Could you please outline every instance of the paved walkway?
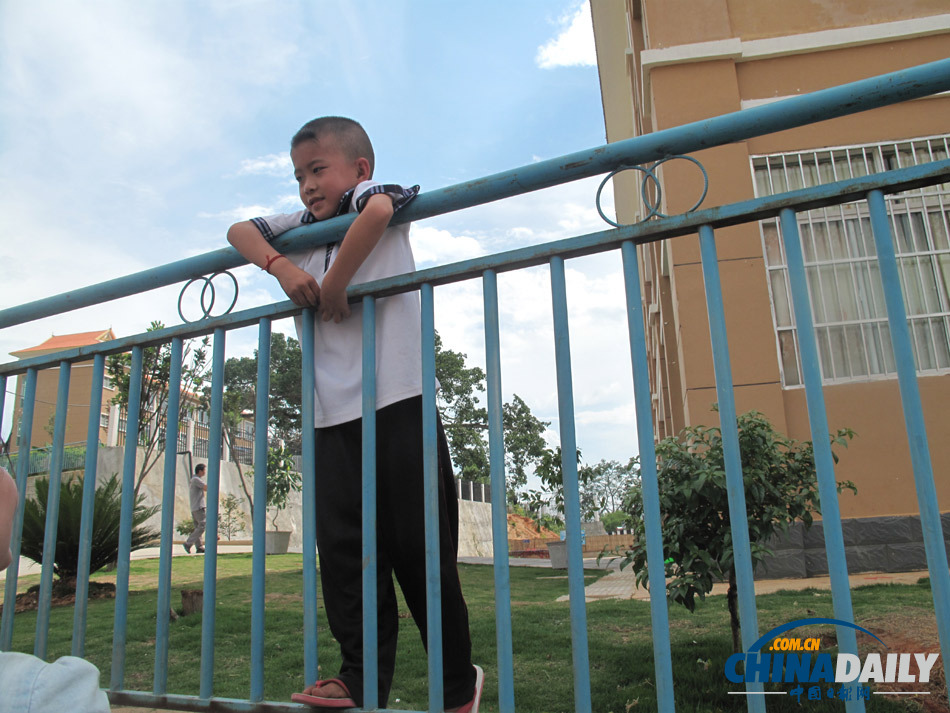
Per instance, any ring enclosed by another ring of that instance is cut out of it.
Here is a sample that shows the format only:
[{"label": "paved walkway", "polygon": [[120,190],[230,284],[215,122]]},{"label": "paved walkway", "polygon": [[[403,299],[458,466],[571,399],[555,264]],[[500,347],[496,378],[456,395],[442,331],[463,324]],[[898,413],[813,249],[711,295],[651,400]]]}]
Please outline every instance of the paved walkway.
[{"label": "paved walkway", "polygon": [[[585,600],[591,602],[606,599],[632,599],[649,601],[650,597],[649,591],[637,587],[634,573],[628,569],[622,570],[615,570],[585,588]],[[756,595],[765,594],[782,590],[802,590],[811,588],[827,590],[831,588],[829,576],[800,579],[756,580],[754,586]],[[850,575],[849,579],[851,588],[865,585],[887,583],[916,583],[920,578],[929,576],[927,571],[901,573],[862,573]],[[711,595],[726,594],[729,583],[715,583]],[[558,601],[568,601],[568,596],[561,596]]]},{"label": "paved walkway", "polygon": [[[638,588],[635,575],[629,567],[621,570],[617,558],[603,558],[599,564],[596,558],[584,558],[584,569],[611,570],[608,574],[585,588],[585,598],[588,603],[601,600],[612,599],[650,601],[650,591]],[[830,590],[830,578],[826,576],[801,579],[758,580],[754,582],[756,595],[765,594],[782,590],[802,590],[811,588]],[[851,587],[884,583],[912,584],[930,575],[925,571],[894,573],[873,572],[853,574],[849,577]],[[510,558],[511,566],[550,567],[550,561],[546,559],[520,558]],[[492,564],[492,559],[487,557],[459,557],[460,562],[475,564]],[[718,583],[713,586],[712,595],[726,594],[729,583]],[[557,601],[568,601],[570,596],[564,595]]]}]

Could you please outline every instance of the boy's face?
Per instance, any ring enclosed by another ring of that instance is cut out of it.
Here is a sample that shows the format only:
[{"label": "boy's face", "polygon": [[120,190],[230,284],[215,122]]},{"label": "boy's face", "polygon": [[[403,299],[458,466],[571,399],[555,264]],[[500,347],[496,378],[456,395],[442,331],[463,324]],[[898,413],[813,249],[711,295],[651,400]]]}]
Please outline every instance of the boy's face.
[{"label": "boy's face", "polygon": [[324,220],[335,215],[342,197],[346,192],[369,178],[369,161],[364,158],[350,159],[338,146],[331,135],[317,140],[303,141],[291,150],[291,156],[302,202],[315,219]]}]

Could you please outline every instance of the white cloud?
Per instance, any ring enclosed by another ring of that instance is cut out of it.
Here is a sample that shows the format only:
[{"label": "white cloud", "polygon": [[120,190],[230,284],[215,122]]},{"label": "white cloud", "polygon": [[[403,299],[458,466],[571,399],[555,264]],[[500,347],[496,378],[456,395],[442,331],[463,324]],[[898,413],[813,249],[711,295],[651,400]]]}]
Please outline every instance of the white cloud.
[{"label": "white cloud", "polygon": [[222,220],[227,222],[248,220],[252,218],[272,215],[283,212],[294,212],[302,208],[299,196],[295,194],[278,197],[270,204],[258,204],[242,205],[215,213],[199,212],[196,217],[208,219]]},{"label": "white cloud", "polygon": [[262,157],[242,160],[236,175],[264,175],[282,177],[290,176],[293,172],[292,160],[288,154],[270,154]]},{"label": "white cloud", "polygon": [[456,236],[448,231],[425,225],[413,224],[410,230],[410,238],[417,267],[426,266],[456,262],[483,255],[487,252],[474,237],[466,236]]},{"label": "white cloud", "polygon": [[566,66],[596,66],[596,55],[589,1],[585,1],[571,13],[564,15],[560,20],[561,30],[559,35],[538,48],[535,61],[540,68],[547,69]]}]

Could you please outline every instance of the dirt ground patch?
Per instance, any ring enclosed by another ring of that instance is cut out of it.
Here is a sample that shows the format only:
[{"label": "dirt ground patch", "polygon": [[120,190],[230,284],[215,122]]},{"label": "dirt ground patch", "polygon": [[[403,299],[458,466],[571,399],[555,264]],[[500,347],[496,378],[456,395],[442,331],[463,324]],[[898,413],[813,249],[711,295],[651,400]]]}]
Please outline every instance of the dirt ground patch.
[{"label": "dirt ground patch", "polygon": [[508,539],[536,539],[541,538],[558,539],[559,535],[550,529],[544,528],[539,528],[535,521],[529,517],[516,514],[508,513]]},{"label": "dirt ground patch", "polygon": [[[38,606],[40,585],[34,585],[25,592],[18,594],[16,598],[15,613],[36,610]],[[74,604],[75,600],[75,588],[64,584],[57,580],[53,584],[53,589],[51,601],[52,606],[62,606]],[[115,584],[89,581],[88,600],[114,598],[116,589]],[[0,615],[4,605],[0,604]]]},{"label": "dirt ground patch", "polygon": [[[857,641],[861,658],[873,652],[881,655],[882,663],[886,665],[886,654],[919,653],[940,653],[939,640],[935,616],[932,611],[910,608],[906,612],[894,613],[879,617],[862,619],[861,625],[878,637],[880,641],[862,632],[857,632]],[[919,671],[915,658],[910,661],[909,672],[914,678],[915,682],[872,683],[876,692],[899,692],[926,691],[926,694],[895,696],[910,704],[907,710],[919,710],[928,713],[950,713],[947,694],[946,671],[941,655],[931,670],[928,682],[918,682]],[[835,641],[835,635],[833,630],[826,631],[822,638]]]},{"label": "dirt ground patch", "polygon": [[[860,631],[857,635],[860,653],[877,652],[884,656],[889,653],[940,653],[939,638],[934,613],[921,610],[899,615],[890,615],[885,618],[862,621],[862,625],[881,639],[885,645]],[[929,691],[929,695],[905,696],[900,698],[914,700],[926,713],[950,713],[950,702],[948,702],[945,664],[941,655],[931,670],[929,683],[876,683],[876,691]],[[916,661],[911,659],[910,672],[916,680],[919,673]]]}]

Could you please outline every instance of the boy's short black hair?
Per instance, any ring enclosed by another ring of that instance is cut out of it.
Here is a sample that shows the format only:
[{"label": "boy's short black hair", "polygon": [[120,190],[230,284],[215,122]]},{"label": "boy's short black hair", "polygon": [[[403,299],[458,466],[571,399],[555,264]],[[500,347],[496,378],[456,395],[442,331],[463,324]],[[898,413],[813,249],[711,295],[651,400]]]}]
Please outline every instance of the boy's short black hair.
[{"label": "boy's short black hair", "polygon": [[206,468],[205,464],[198,464],[195,468],[195,474],[197,474],[205,470]]},{"label": "boy's short black hair", "polygon": [[375,162],[374,151],[370,140],[366,132],[360,124],[354,120],[345,117],[329,116],[311,120],[302,126],[291,139],[291,151],[304,141],[313,140],[320,140],[324,135],[332,134],[347,157],[352,159],[365,158],[370,162],[370,176],[374,171]]}]

